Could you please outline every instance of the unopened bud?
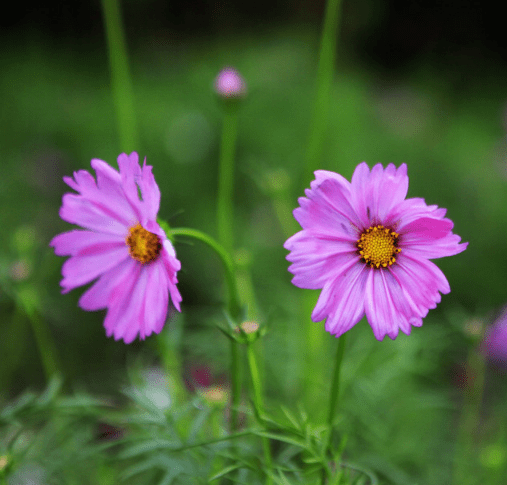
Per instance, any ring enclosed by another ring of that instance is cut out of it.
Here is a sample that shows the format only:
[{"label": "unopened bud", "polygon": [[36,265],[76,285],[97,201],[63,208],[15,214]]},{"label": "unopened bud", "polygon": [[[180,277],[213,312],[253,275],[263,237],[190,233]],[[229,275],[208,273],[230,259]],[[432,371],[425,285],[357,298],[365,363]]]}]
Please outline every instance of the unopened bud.
[{"label": "unopened bud", "polygon": [[247,334],[251,334],[256,332],[259,328],[259,326],[257,322],[253,321],[245,321],[240,324],[242,330]]},{"label": "unopened bud", "polygon": [[215,90],[222,98],[234,98],[243,97],[246,93],[246,86],[241,75],[234,69],[229,67],[221,70],[215,80]]},{"label": "unopened bud", "polygon": [[221,385],[215,385],[217,386],[212,386],[205,389],[200,392],[204,400],[210,404],[223,405],[227,403],[228,397],[228,390]]}]

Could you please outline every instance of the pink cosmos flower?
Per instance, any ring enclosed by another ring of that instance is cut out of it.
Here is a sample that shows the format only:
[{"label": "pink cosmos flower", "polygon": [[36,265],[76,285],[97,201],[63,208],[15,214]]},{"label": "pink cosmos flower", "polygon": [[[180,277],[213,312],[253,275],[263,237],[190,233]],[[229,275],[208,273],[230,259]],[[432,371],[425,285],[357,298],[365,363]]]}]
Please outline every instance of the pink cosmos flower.
[{"label": "pink cosmos flower", "polygon": [[381,164],[375,165],[372,170],[363,162],[357,166],[350,182],[340,175],[329,171],[318,170],[305,197],[299,199],[300,207],[295,209],[294,216],[303,229],[287,240],[284,246],[291,253],[286,257],[292,264],[288,270],[294,274],[292,281],[298,288],[323,289],[311,317],[315,323],[326,318],[325,329],[338,337],[359,322],[365,314],[376,338],[381,341],[387,334],[391,339],[396,338],[400,329],[408,335],[412,326],[421,326],[423,317],[442,299],[439,293],[450,293],[450,287],[444,275],[429,259],[453,255],[465,250],[468,243],[459,244],[460,237],[452,233],[453,222],[445,217],[446,210],[433,205],[429,207],[422,198],[405,199],[408,188],[407,166],[403,164],[397,169],[392,163],[384,170]]},{"label": "pink cosmos flower", "polygon": [[75,171],[73,177],[64,177],[64,182],[79,194],[65,194],[59,214],[67,222],[81,226],[86,230],[74,230],[55,236],[50,244],[60,256],[71,255],[62,268],[62,294],[97,279],[95,283],[80,297],[79,304],[84,310],[91,311],[108,308],[104,324],[107,335],[130,343],[139,335],[140,339],[162,330],[167,315],[169,294],[176,309],[180,311],[181,296],[177,288],[177,272],[181,266],[171,243],[162,229],[156,221],[160,200],[160,192],[152,173],[152,167],[146,165],[146,159],[141,169],[137,153],[121,154],[118,158],[119,173],[105,162],[95,158],[90,162],[96,172],[97,180],[86,170]]}]

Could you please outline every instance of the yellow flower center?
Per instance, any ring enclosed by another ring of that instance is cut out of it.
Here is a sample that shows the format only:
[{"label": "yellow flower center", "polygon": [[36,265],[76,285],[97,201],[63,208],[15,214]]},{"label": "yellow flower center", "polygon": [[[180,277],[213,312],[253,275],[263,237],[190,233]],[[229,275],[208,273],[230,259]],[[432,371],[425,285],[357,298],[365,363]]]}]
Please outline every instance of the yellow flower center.
[{"label": "yellow flower center", "polygon": [[396,262],[396,255],[402,251],[397,246],[398,244],[399,234],[381,225],[370,226],[370,227],[362,233],[357,243],[358,252],[362,260],[372,268],[378,269],[382,267],[385,268]]},{"label": "yellow flower center", "polygon": [[129,234],[126,239],[126,243],[129,247],[130,256],[134,259],[144,264],[150,263],[157,258],[162,248],[162,245],[160,239],[157,235],[150,232],[145,229],[139,223],[129,229]]}]

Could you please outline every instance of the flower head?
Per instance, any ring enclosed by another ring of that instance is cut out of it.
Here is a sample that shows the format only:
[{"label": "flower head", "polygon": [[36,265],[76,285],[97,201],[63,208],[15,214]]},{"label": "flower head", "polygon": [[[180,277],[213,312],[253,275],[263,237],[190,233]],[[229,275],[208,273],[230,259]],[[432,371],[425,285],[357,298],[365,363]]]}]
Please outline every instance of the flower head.
[{"label": "flower head", "polygon": [[292,264],[288,270],[294,274],[292,281],[298,288],[323,289],[311,316],[314,323],[326,319],[326,330],[339,337],[362,319],[365,314],[376,338],[381,341],[387,334],[391,339],[396,338],[400,329],[408,335],[412,326],[421,326],[423,317],[441,300],[440,293],[450,293],[450,287],[443,273],[430,259],[453,255],[465,250],[468,243],[459,244],[460,237],[452,233],[453,222],[445,217],[446,210],[433,205],[428,206],[422,198],[405,199],[408,188],[407,166],[403,163],[398,169],[390,163],[385,170],[379,163],[370,170],[365,162],[357,166],[350,182],[340,175],[329,171],[317,171],[306,196],[299,199],[300,207],[295,209],[294,216],[303,229],[287,240],[284,246],[291,253],[286,257]]},{"label": "flower head", "polygon": [[507,309],[504,309],[500,316],[496,320],[486,331],[481,345],[483,353],[491,360],[500,364],[507,364]]},{"label": "flower head", "polygon": [[215,90],[222,98],[236,98],[245,95],[246,91],[246,87],[244,82],[238,71],[232,68],[223,68],[215,79]]},{"label": "flower head", "polygon": [[94,159],[90,162],[97,175],[97,181],[88,171],[79,170],[71,177],[64,177],[64,182],[77,192],[65,194],[59,214],[67,222],[81,226],[85,230],[74,230],[55,236],[50,243],[58,256],[72,256],[63,264],[61,285],[64,293],[98,279],[80,298],[79,304],[84,310],[91,311],[108,308],[104,324],[107,335],[130,343],[139,335],[140,339],[162,330],[167,315],[169,294],[175,307],[179,312],[181,297],[177,287],[177,272],[181,266],[171,243],[162,229],[156,221],[160,200],[160,192],[152,173],[152,166],[140,166],[137,152],[129,155],[121,154],[118,158],[119,172],[102,160]]}]

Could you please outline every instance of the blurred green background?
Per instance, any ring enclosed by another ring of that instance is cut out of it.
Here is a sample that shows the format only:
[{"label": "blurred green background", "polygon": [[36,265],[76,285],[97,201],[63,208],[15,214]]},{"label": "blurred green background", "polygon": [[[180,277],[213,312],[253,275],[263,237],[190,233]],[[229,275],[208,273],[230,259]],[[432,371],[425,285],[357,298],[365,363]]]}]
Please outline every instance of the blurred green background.
[{"label": "blurred green background", "polygon": [[[463,254],[436,262],[448,278],[452,291],[411,335],[377,343],[365,320],[352,329],[345,358],[344,427],[349,434],[350,453],[385,477],[387,483],[448,483],[466,376],[466,356],[477,343],[477,336],[507,301],[507,136],[507,47],[499,13],[473,2],[409,2],[362,0],[343,3],[335,78],[332,86],[329,126],[320,168],[339,172],[349,179],[358,162],[408,164],[409,195],[446,208],[457,232],[470,246]],[[258,318],[270,328],[263,345],[268,404],[302,397],[306,328],[309,322],[310,307],[301,315],[304,290],[291,286],[283,245],[289,230],[298,230],[289,213],[303,194],[306,151],[314,98],[319,39],[324,3],[309,0],[247,3],[210,1],[173,2],[128,0],[122,4],[140,143],[136,150],[151,165],[163,196],[159,215],[173,226],[195,227],[215,236],[217,171],[222,112],[212,87],[215,76],[226,65],[239,69],[249,89],[239,114],[234,228],[236,247],[245,251],[257,301]],[[99,1],[13,6],[13,14],[2,16],[0,38],[0,329],[0,400],[8,400],[27,388],[42,389],[46,381],[27,311],[45,321],[68,389],[84,389],[97,395],[118,396],[131,367],[157,364],[158,336],[128,345],[104,337],[103,312],[87,313],[76,307],[82,288],[62,296],[59,290],[61,259],[47,246],[53,235],[71,228],[57,217],[62,195],[68,189],[61,178],[79,169],[91,170],[90,159],[101,158],[114,166],[121,150],[110,86],[110,70]],[[176,249],[183,268],[179,275],[184,311],[165,326],[163,338],[176,341],[185,377],[198,365],[206,365],[217,375],[227,374],[228,344],[218,345],[213,321],[220,319],[222,271],[214,255],[198,245],[178,244]],[[484,461],[488,464],[487,446],[496,446],[501,458],[484,468],[494,476],[507,466],[507,443],[493,431],[505,428],[506,375],[499,368],[487,368],[481,433],[488,436]],[[326,333],[315,379],[314,415],[319,419],[320,398],[328,391],[328,347],[335,341]]]}]

